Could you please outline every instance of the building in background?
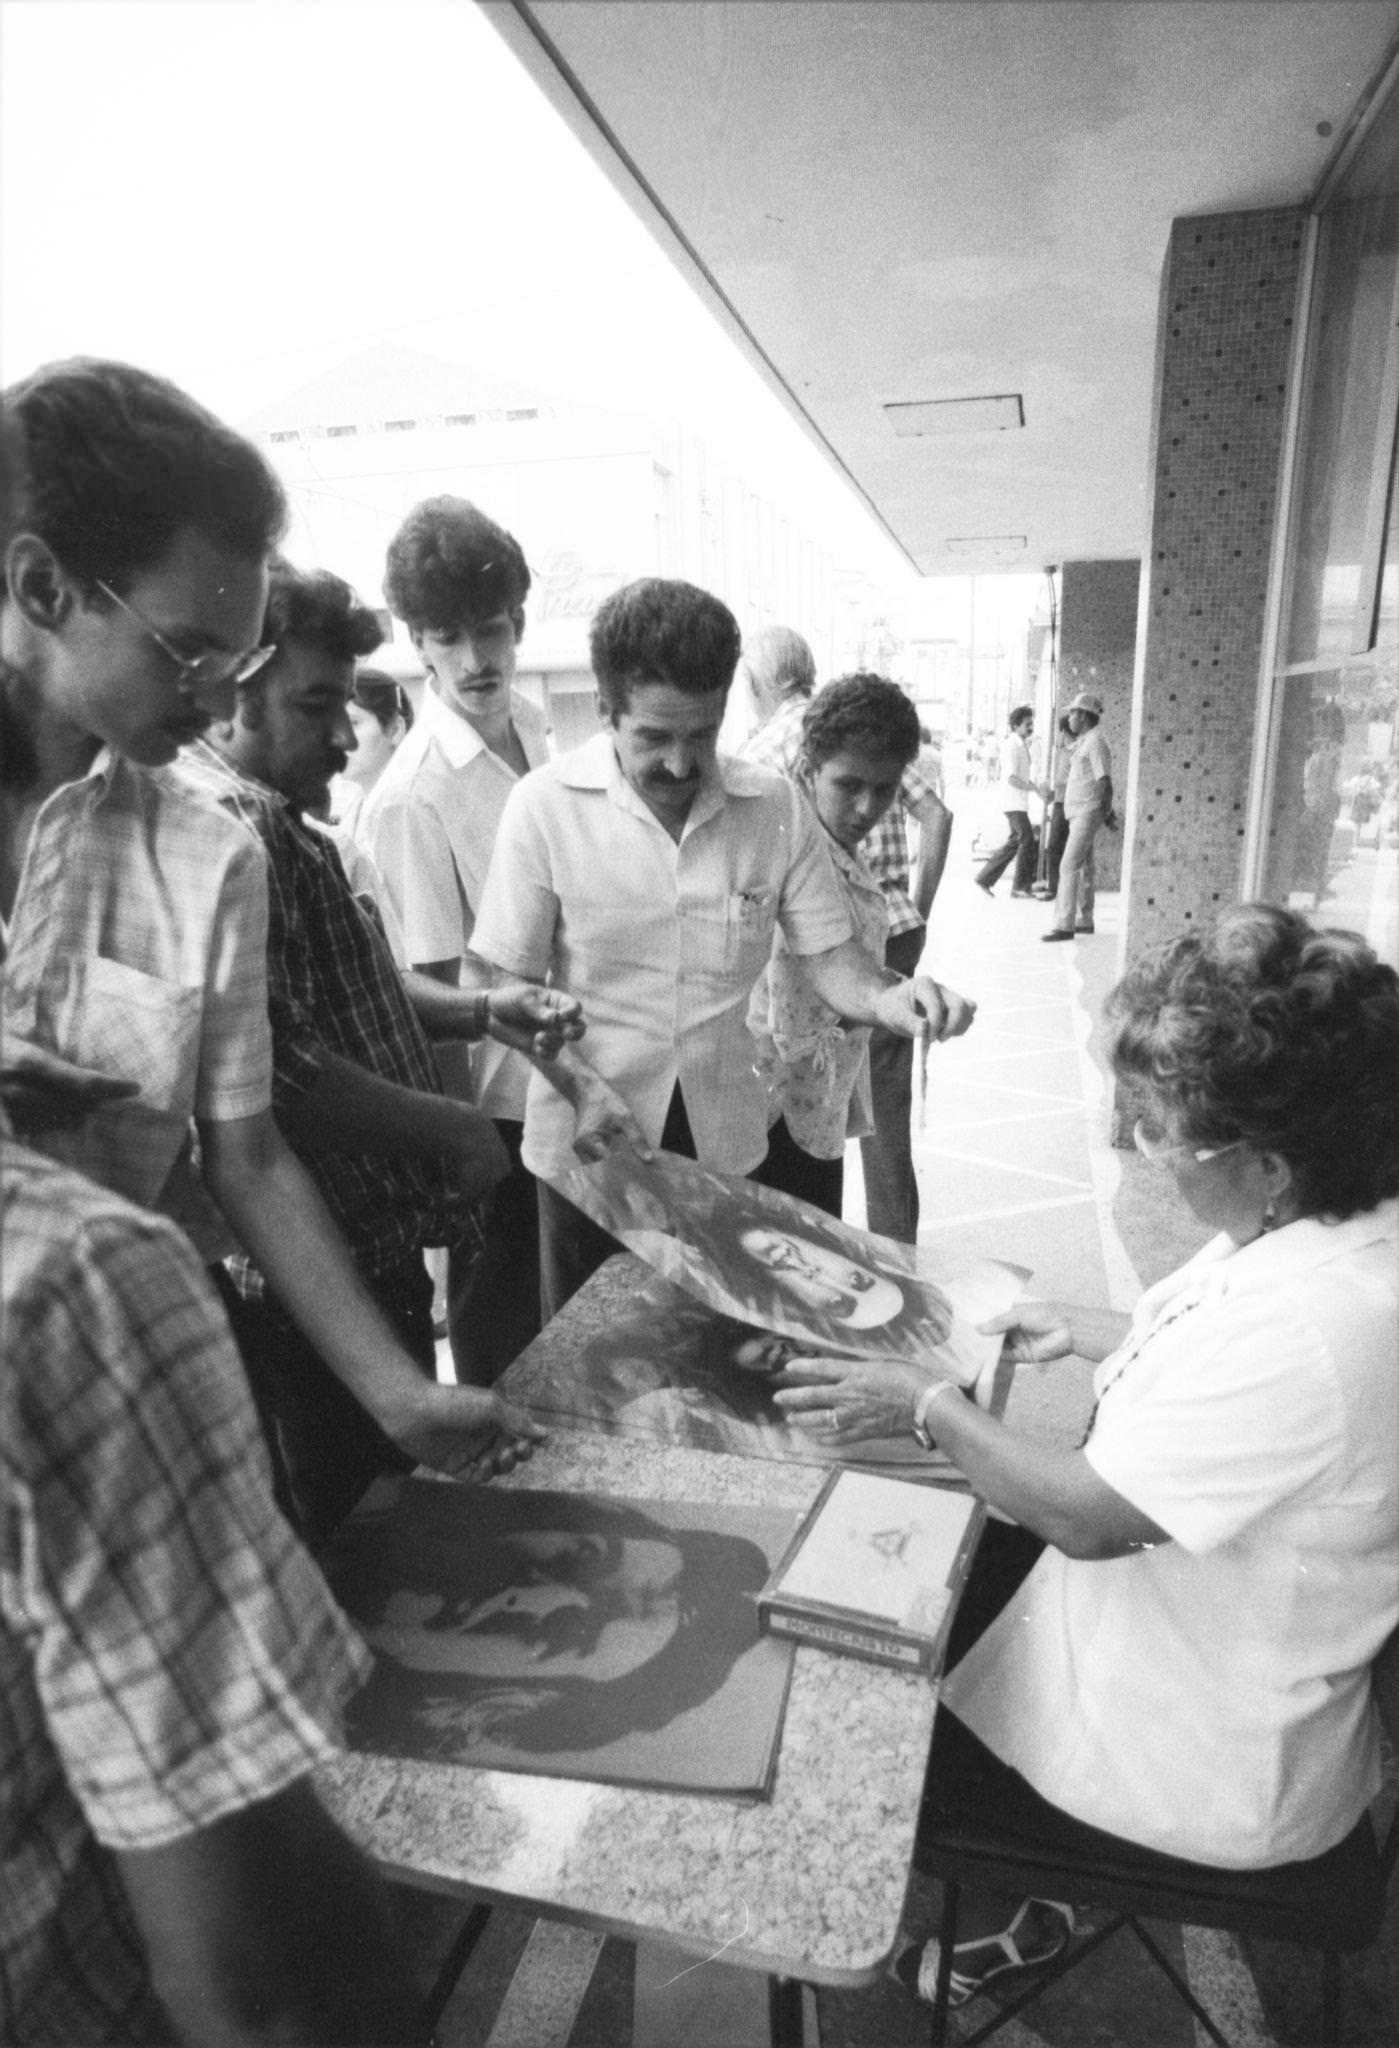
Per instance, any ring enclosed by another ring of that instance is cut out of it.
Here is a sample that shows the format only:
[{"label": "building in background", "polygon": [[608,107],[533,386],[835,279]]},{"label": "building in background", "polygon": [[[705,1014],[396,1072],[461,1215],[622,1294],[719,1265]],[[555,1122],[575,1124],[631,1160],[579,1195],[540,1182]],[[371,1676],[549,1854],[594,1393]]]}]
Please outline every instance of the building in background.
[{"label": "building in background", "polygon": [[[512,384],[490,374],[391,343],[378,343],[240,422],[263,447],[287,487],[294,512],[288,552],[343,574],[375,605],[381,605],[384,556],[389,538],[408,509],[424,497],[447,492],[471,498],[519,537],[534,573],[517,681],[549,716],[559,746],[572,746],[597,729],[586,640],[589,620],[604,595],[642,575],[681,576],[713,591],[732,607],[745,632],[773,622],[793,625],[813,646],[822,676],[859,666],[898,666],[902,652],[889,624],[894,601],[862,572],[844,569],[791,511],[757,492],[704,442],[673,422],[613,410]],[[395,621],[390,659],[414,666],[406,634]]]}]

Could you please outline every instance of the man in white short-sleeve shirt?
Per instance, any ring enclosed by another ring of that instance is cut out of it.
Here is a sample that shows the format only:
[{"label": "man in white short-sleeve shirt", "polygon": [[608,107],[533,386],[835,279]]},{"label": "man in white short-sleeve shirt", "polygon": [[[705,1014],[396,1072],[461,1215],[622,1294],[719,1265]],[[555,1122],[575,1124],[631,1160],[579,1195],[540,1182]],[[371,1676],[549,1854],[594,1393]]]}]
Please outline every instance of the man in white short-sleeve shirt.
[{"label": "man in white short-sleeve shirt", "polygon": [[[497,830],[507,797],[519,778],[548,758],[546,718],[513,686],[531,573],[515,537],[465,499],[443,496],[424,501],[409,513],[388,548],[384,590],[391,609],[407,626],[429,678],[417,719],[360,809],[355,835],[376,863],[403,933],[408,965],[453,986],[474,980],[468,954]],[[447,1071],[448,1092],[467,1092],[494,1120],[512,1163],[483,1216],[484,1249],[472,1266],[455,1253],[449,1261],[448,1321],[459,1377],[481,1382],[493,1381],[540,1329],[537,1199],[533,1179],[520,1160],[529,1066],[520,1054],[485,1041],[470,1054],[470,1074]]]},{"label": "man in white short-sleeve shirt", "polygon": [[[760,1175],[767,1147],[765,1102],[746,1025],[747,1002],[780,926],[824,1000],[853,1022],[882,1023],[907,1035],[956,1036],[971,1023],[972,1006],[926,977],[906,981],[889,974],[858,947],[818,825],[797,790],[778,774],[717,756],[717,737],[740,649],[738,625],[720,600],[688,583],[648,578],[615,592],[599,609],[589,636],[603,733],[523,780],[506,805],[476,926],[473,949],[495,969],[539,981],[549,976],[584,1003],[591,1063],[626,1100],[647,1138],[719,1170]],[[616,1246],[551,1189],[541,1188],[541,1265],[546,1313],[552,1314]],[[524,1159],[541,1178],[569,1157],[569,1118],[530,1083]]]}]

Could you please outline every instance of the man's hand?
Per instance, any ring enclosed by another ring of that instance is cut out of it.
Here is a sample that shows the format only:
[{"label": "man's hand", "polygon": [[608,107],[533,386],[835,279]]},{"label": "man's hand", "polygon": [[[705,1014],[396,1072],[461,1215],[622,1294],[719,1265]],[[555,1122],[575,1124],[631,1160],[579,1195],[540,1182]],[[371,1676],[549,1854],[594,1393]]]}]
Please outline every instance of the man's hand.
[{"label": "man's hand", "polygon": [[573,1099],[576,1120],[572,1147],[579,1158],[589,1163],[597,1161],[618,1145],[630,1146],[644,1162],[654,1159],[654,1151],[626,1101],[590,1067],[579,1074]]},{"label": "man's hand", "polygon": [[544,1440],[545,1432],[524,1413],[488,1389],[468,1386],[445,1386],[423,1378],[393,1413],[379,1412],[376,1419],[400,1450],[420,1463],[460,1479],[480,1481],[509,1470],[530,1456],[535,1444]]},{"label": "man's hand", "polygon": [[876,1000],[877,1021],[886,1028],[905,1037],[941,1042],[963,1034],[970,1028],[976,1013],[976,1003],[925,975],[920,975],[894,983],[883,990]]},{"label": "man's hand", "polygon": [[6,1035],[0,1053],[0,1101],[16,1134],[22,1137],[47,1131],[73,1128],[105,1104],[139,1095],[139,1084],[77,1066],[46,1047]]},{"label": "man's hand", "polygon": [[586,1029],[579,1000],[565,992],[525,982],[505,982],[489,990],[490,1036],[527,1056],[546,1061],[555,1059],[564,1044],[579,1040]]}]

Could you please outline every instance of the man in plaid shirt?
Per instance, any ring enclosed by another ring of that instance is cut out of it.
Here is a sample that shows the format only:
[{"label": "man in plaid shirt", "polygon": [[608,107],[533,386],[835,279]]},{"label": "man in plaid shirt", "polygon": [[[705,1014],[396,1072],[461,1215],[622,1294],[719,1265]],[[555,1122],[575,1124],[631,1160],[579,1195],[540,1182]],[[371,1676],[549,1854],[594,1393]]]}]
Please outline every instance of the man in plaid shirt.
[{"label": "man in plaid shirt", "polygon": [[[433,1368],[431,1288],[421,1253],[427,1245],[456,1245],[475,1232],[475,1210],[506,1169],[506,1152],[487,1114],[442,1092],[430,1039],[497,1037],[551,1054],[582,1030],[577,1002],[554,991],[506,985],[487,992],[459,989],[395,965],[376,915],[354,893],[332,841],[303,815],[318,810],[356,742],[349,717],[356,654],[370,652],[382,636],[378,621],[339,577],[273,564],[262,639],[277,652],[240,690],[234,717],[184,752],[176,772],[252,827],[268,855],[268,999],[273,1041],[273,1099],[279,1123],[316,1182],[367,1286],[425,1372]],[[278,1475],[288,1508],[310,1541],[326,1536],[377,1473],[406,1464],[327,1367],[251,1259],[230,1259],[225,1304],[283,1468]],[[588,1070],[567,1059],[557,1084],[566,1089]]]},{"label": "man in plaid shirt", "polygon": [[10,1140],[0,1119],[0,1211],[6,1251],[0,1281],[6,1337],[0,1374],[0,2038],[16,2047],[236,2039],[370,2045],[423,2040],[410,1973],[387,1933],[374,1875],[318,1804],[309,1774],[339,1747],[341,1710],[369,1663],[313,1565],[274,1508],[259,1430],[227,1329],[194,1250],[176,1228]]}]

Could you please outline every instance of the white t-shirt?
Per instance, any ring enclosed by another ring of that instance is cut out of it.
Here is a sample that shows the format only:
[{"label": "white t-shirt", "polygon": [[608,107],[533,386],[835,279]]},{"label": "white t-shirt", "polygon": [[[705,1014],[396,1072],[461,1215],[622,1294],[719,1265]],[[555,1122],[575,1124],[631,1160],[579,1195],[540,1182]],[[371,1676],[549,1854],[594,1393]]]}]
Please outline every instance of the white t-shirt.
[{"label": "white t-shirt", "polygon": [[[458,958],[472,945],[474,926],[496,833],[508,797],[519,778],[509,764],[489,749],[473,726],[443,703],[430,683],[414,724],[360,808],[354,831],[381,874],[412,965]],[[522,1118],[530,1069],[523,1057],[488,1039],[472,1050],[475,1100],[494,1117]],[[511,692],[511,721],[531,768],[548,758],[547,726],[542,715],[522,694]]]},{"label": "white t-shirt", "polygon": [[1097,1369],[1100,1408],[1085,1454],[1098,1475],[1169,1534],[1171,1542],[1106,1562],[1073,1561],[1052,1548],[946,1683],[946,1704],[1047,1799],[1088,1823],[1163,1852],[1222,1867],[1258,1868],[1323,1853],[1353,1826],[1379,1783],[1378,1739],[1367,1670],[1399,1618],[1399,1245],[1394,1201],[1339,1225],[1303,1220],[1237,1249],[1223,1237],[1142,1298],[1128,1343]]},{"label": "white t-shirt", "polygon": [[[608,732],[521,780],[505,807],[472,942],[477,953],[503,971],[539,981],[548,974],[582,1002],[587,1028],[582,1053],[625,1098],[651,1141],[658,1142],[675,1084],[679,1080],[701,1163],[720,1171],[745,1173],[761,1161],[767,1146],[766,1101],[745,1019],[750,991],[767,962],[778,926],[795,954],[818,954],[850,938],[852,926],[820,825],[796,786],[770,770],[721,756],[715,781],[697,793],[677,844],[623,777]],[[538,1075],[530,1081],[523,1157],[531,1170],[546,1177],[555,1164],[571,1165],[572,1111]]]},{"label": "white t-shirt", "polygon": [[999,800],[1006,811],[1027,811],[1030,793],[1029,789],[1017,786],[1010,779],[1013,775],[1028,783],[1032,775],[1031,755],[1027,743],[1017,733],[1007,733],[1000,742],[1000,771]]}]

